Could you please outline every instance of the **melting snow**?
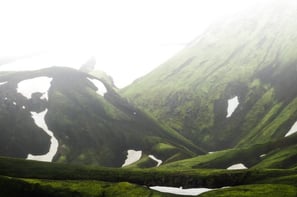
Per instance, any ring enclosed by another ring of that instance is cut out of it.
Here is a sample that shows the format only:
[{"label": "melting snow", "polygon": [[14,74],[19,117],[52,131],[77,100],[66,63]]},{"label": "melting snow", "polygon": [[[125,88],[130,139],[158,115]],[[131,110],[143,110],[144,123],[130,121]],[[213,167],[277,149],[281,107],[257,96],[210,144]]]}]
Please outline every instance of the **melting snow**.
[{"label": "melting snow", "polygon": [[31,160],[46,161],[51,162],[57,151],[58,147],[58,142],[56,138],[54,137],[53,132],[49,130],[45,121],[45,116],[48,110],[47,109],[44,111],[39,113],[33,112],[31,112],[32,117],[34,120],[36,125],[44,130],[51,138],[51,143],[50,148],[48,153],[44,155],[36,155],[28,154],[27,159]]},{"label": "melting snow", "polygon": [[142,155],[142,151],[128,150],[127,153],[128,153],[127,156],[127,160],[126,158],[125,162],[122,166],[122,167],[127,166],[138,161],[141,157]]},{"label": "melting snow", "polygon": [[35,77],[37,78],[27,79],[29,80],[24,80],[18,83],[17,92],[21,93],[21,94],[29,99],[31,98],[32,93],[38,92],[43,93],[43,96],[41,98],[49,99],[48,98],[48,91],[50,87],[52,79],[53,78],[45,77]]},{"label": "melting snow", "polygon": [[180,195],[187,195],[196,196],[209,191],[213,190],[214,189],[204,188],[197,188],[183,189],[181,186],[180,188],[174,187],[156,186],[151,186],[150,189],[165,193],[168,193]]},{"label": "melting snow", "polygon": [[97,88],[97,94],[102,95],[100,96],[104,96],[104,95],[107,91],[107,90],[103,83],[100,81],[96,79],[86,78],[93,83]]},{"label": "melting snow", "polygon": [[147,156],[158,163],[157,164],[156,167],[158,167],[162,164],[162,160],[157,159],[155,156],[151,155]]},{"label": "melting snow", "polygon": [[290,129],[285,136],[286,137],[287,137],[295,133],[296,131],[297,133],[297,120],[292,127]]},{"label": "melting snow", "polygon": [[0,82],[0,86],[3,85],[7,83],[7,81],[3,82]]},{"label": "melting snow", "polygon": [[237,96],[233,97],[234,98],[228,100],[227,114],[226,118],[232,117],[231,116],[238,106],[239,105],[238,96]]},{"label": "melting snow", "polygon": [[235,164],[227,168],[227,170],[234,170],[247,169],[247,168],[244,164],[240,163],[236,164]]}]

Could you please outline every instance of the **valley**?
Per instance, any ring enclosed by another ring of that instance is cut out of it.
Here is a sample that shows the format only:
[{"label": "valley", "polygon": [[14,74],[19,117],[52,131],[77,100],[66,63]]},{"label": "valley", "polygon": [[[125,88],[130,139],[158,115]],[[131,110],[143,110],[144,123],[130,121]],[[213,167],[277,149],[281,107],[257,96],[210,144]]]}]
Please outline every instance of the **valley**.
[{"label": "valley", "polygon": [[[9,70],[9,64],[0,65],[0,196],[81,196],[85,197],[132,196],[199,196],[203,197],[214,196],[257,196],[262,197],[297,196],[297,53],[296,49],[297,37],[297,2],[285,0],[253,7],[252,12],[247,10],[235,17],[222,20],[214,24],[177,54],[146,75],[141,77],[125,88],[117,89],[111,77],[102,70],[93,70],[95,60],[76,68],[54,66],[54,62],[44,62],[38,67],[39,62],[32,62],[34,69],[21,70],[17,59],[11,63],[20,69]],[[29,59],[22,59],[20,63],[30,64]]]}]

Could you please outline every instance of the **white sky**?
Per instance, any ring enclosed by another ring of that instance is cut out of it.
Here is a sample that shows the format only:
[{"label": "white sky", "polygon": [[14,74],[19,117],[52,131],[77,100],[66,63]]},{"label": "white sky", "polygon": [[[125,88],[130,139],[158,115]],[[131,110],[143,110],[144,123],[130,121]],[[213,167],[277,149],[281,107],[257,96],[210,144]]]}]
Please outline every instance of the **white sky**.
[{"label": "white sky", "polygon": [[[102,69],[113,77],[117,87],[124,87],[137,78],[145,74],[165,61],[196,37],[213,21],[225,15],[230,15],[256,2],[257,0],[131,0],[27,0],[0,0],[0,57],[18,56],[35,53],[41,53],[39,57],[19,61],[18,65],[22,64],[22,69],[48,66],[53,65],[78,67],[92,56],[96,56],[97,68]],[[14,63],[0,68],[9,70],[18,64]]]}]

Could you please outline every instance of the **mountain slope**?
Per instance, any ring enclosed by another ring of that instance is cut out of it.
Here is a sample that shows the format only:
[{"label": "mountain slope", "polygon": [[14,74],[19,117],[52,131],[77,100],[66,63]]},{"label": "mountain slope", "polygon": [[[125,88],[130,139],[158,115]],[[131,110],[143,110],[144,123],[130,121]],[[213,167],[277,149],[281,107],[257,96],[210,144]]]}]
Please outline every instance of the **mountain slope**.
[{"label": "mountain slope", "polygon": [[[218,192],[225,192],[226,189],[220,187],[227,186],[228,192],[236,192],[235,194],[226,196],[238,196],[246,191],[253,190],[245,196],[264,196],[272,193],[279,194],[281,189],[283,196],[296,196],[296,169],[289,169],[243,170],[215,170],[203,169],[191,170],[187,169],[183,170],[169,169],[147,169],[135,170],[96,167],[94,166],[88,166],[70,165],[32,161],[0,157],[0,187],[5,189],[0,190],[1,195],[13,195],[23,196],[24,194],[40,196],[41,195],[56,196],[73,196],[74,194],[78,196],[172,196],[172,195],[153,192],[147,187],[158,185],[163,185],[187,188],[193,187],[216,188]],[[259,185],[249,185],[259,183]],[[252,191],[255,189],[260,191]]]},{"label": "mountain slope", "polygon": [[[144,154],[152,154],[166,162],[170,157],[184,158],[203,153],[203,151],[179,134],[163,126],[119,96],[109,85],[99,79],[85,73],[69,68],[53,67],[36,71],[5,73],[0,77],[2,83],[0,87],[1,99],[1,112],[0,120],[1,138],[0,151],[2,155],[26,158],[27,154],[37,155],[44,154],[49,150],[50,138],[38,125],[33,119],[36,115],[44,114],[44,123],[58,141],[57,150],[52,161],[71,163],[90,164],[96,164],[108,166],[120,166],[124,163],[128,149],[142,150]],[[49,91],[42,90],[25,94],[23,83],[29,83],[30,89],[42,82],[29,82],[36,79],[47,79]],[[172,147],[170,152],[154,148],[159,144],[166,144]]]},{"label": "mountain slope", "polygon": [[[231,20],[225,20],[213,25],[202,35],[174,57],[147,75],[137,80],[133,84],[121,91],[124,96],[141,108],[148,112],[167,125],[193,141],[194,143],[211,151],[238,146],[244,146],[268,141],[284,137],[287,132],[297,119],[297,90],[294,86],[297,82],[297,51],[295,50],[297,41],[297,20],[297,6],[295,1],[273,1],[250,10]],[[238,97],[239,105],[230,117],[227,117],[228,100]]]}]

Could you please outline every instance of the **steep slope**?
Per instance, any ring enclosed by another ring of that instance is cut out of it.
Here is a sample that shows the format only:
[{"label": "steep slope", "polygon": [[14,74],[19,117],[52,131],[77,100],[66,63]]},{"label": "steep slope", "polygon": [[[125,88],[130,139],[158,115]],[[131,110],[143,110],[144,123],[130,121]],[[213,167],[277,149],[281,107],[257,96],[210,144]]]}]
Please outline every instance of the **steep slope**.
[{"label": "steep slope", "polygon": [[249,168],[260,170],[271,168],[280,169],[297,168],[297,161],[296,159],[297,155],[296,146],[297,134],[284,138],[275,141],[271,141],[267,143],[260,144],[249,146],[251,147],[229,149],[210,153],[205,155],[202,155],[192,158],[178,161],[163,165],[159,168],[170,169],[168,168],[177,169],[200,169],[204,168],[209,169],[226,169],[232,166],[237,164],[241,164]]},{"label": "steep slope", "polygon": [[[174,57],[147,75],[137,80],[133,84],[121,91],[122,94],[135,104],[198,145],[204,147],[210,151],[265,142],[284,137],[297,118],[297,90],[295,86],[297,82],[297,51],[295,50],[297,41],[297,20],[297,5],[295,1],[272,1],[267,4],[260,5],[239,15],[233,19],[223,20],[212,26],[202,35]],[[239,104],[233,113],[227,114],[228,102],[232,99],[238,99]]]},{"label": "steep slope", "polygon": [[[1,104],[0,126],[1,136],[0,151],[1,155],[26,158],[27,154],[38,155],[45,154],[49,149],[50,144],[56,143],[57,148],[53,154],[53,161],[70,163],[91,164],[96,164],[108,166],[120,166],[124,163],[128,149],[142,150],[144,154],[152,154],[164,161],[171,158],[186,158],[204,152],[177,133],[159,124],[154,120],[119,96],[109,85],[99,79],[85,73],[69,68],[52,67],[47,69],[35,71],[7,73],[2,74],[0,78],[1,84],[0,88]],[[42,79],[46,81],[48,90],[30,90],[39,86],[44,87],[41,81],[33,81],[37,79]],[[155,148],[160,144],[165,144],[172,147],[170,151]],[[49,135],[55,137],[58,142],[50,141]],[[46,128],[48,135],[40,128]]]}]

